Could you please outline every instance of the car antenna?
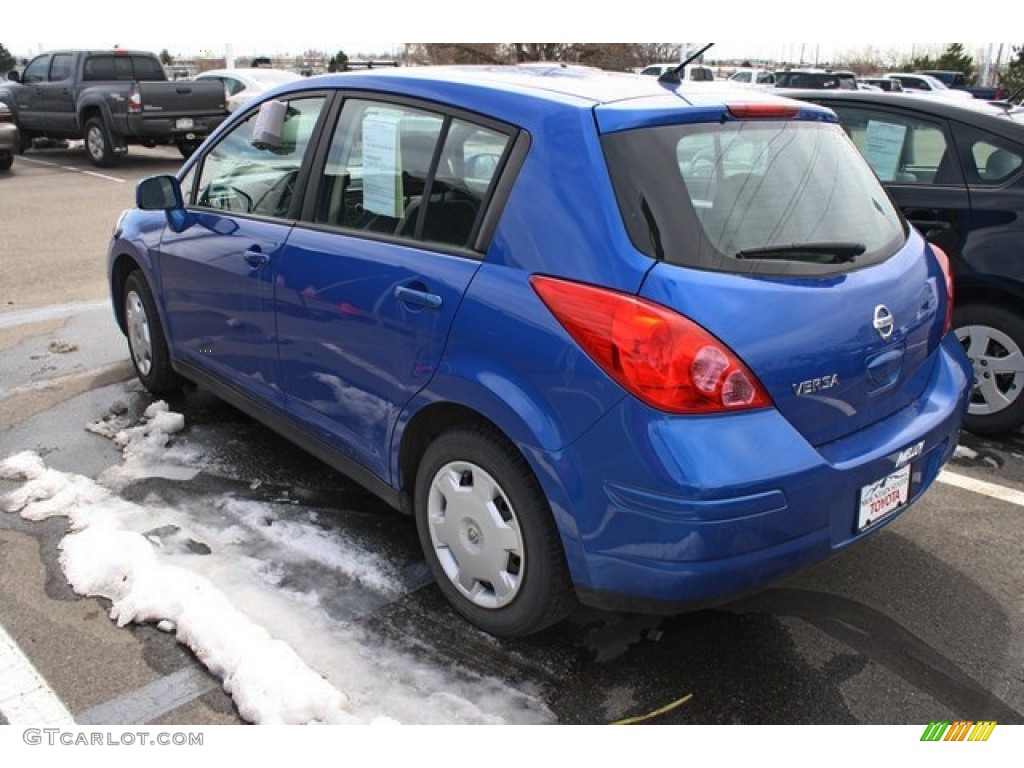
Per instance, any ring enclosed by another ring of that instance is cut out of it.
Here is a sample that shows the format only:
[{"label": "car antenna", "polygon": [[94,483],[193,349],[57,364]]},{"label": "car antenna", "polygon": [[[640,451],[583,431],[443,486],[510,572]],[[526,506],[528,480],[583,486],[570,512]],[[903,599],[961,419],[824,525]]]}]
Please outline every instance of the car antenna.
[{"label": "car antenna", "polygon": [[713,43],[708,43],[676,67],[667,71],[658,77],[658,82],[668,86],[672,86],[679,85],[682,81],[681,74],[686,66],[703,55],[709,49],[715,44]]}]

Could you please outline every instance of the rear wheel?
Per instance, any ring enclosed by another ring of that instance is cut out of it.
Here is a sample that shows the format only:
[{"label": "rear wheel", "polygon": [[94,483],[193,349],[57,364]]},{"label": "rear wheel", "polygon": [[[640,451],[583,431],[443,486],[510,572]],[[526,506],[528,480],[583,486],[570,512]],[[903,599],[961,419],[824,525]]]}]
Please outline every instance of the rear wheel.
[{"label": "rear wheel", "polygon": [[1014,429],[1024,423],[1024,319],[1018,314],[999,306],[983,304],[968,304],[955,309],[953,321],[955,331],[972,363],[974,377],[973,388],[965,428],[977,434],[992,434]]},{"label": "rear wheel", "polygon": [[8,170],[12,167],[14,158],[13,154],[6,152],[0,152],[0,170]]},{"label": "rear wheel", "polygon": [[151,291],[142,273],[136,269],[126,280],[123,298],[124,325],[133,364],[140,382],[152,393],[159,394],[179,389],[183,381],[171,368],[168,348]]},{"label": "rear wheel", "polygon": [[427,450],[418,470],[415,494],[415,515],[420,540],[427,561],[443,593],[456,610],[481,629],[498,636],[526,636],[563,620],[574,606],[571,584],[560,540],[547,501],[524,458],[493,431],[473,428],[460,428],[441,435]]},{"label": "rear wheel", "polygon": [[91,161],[98,167],[111,167],[116,164],[117,158],[109,132],[101,117],[93,117],[86,122],[84,138],[85,147]]}]

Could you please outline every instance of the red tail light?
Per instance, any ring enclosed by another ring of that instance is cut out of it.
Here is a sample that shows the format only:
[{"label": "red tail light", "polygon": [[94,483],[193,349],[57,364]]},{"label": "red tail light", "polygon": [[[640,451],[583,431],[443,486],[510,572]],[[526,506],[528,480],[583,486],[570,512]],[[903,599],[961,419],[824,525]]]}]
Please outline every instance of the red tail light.
[{"label": "red tail light", "polygon": [[128,99],[128,113],[139,113],[143,111],[143,108],[141,94],[137,84],[132,86]]},{"label": "red tail light", "polygon": [[547,277],[533,276],[530,283],[547,307],[588,355],[610,376],[634,396],[653,407],[667,412],[692,414],[742,410],[771,406],[771,399],[760,383],[731,350],[698,325],[677,312],[637,297],[604,289]]},{"label": "red tail light", "polygon": [[953,303],[954,297],[954,286],[951,267],[949,259],[946,253],[936,245],[929,243],[941,268],[945,281],[947,297],[946,309],[942,334],[943,336],[951,330],[952,326]]},{"label": "red tail light", "polygon": [[8,110],[4,109],[5,110],[0,110],[0,123],[12,123],[14,122],[12,114]]}]

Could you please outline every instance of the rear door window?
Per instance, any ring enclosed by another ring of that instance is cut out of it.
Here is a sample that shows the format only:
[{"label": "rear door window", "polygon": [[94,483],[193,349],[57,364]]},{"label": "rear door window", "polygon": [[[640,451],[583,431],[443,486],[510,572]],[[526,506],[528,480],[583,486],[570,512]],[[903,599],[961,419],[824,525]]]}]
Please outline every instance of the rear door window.
[{"label": "rear door window", "polygon": [[72,63],[72,54],[54,54],[49,75],[50,82],[58,82],[66,80],[71,77]]},{"label": "rear door window", "polygon": [[963,181],[956,154],[944,123],[909,114],[832,103],[828,105],[837,113],[850,138],[881,180],[885,183],[935,185],[961,185]]},{"label": "rear door window", "polygon": [[454,246],[469,247],[511,140],[508,134],[469,121],[407,106],[361,99],[347,100],[332,139],[320,188],[314,222],[340,228]]}]

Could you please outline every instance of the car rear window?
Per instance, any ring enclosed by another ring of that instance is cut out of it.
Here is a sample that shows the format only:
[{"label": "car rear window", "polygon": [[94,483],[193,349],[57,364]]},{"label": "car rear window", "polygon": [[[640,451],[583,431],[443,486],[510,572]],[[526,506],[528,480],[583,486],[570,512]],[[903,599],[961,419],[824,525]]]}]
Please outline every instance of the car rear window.
[{"label": "car rear window", "polygon": [[783,274],[831,274],[855,269],[888,258],[904,244],[907,232],[903,220],[875,176],[837,124],[820,122],[747,120],[721,123],[649,127],[605,135],[602,140],[620,210],[633,244],[647,255],[680,265],[714,271]]},{"label": "car rear window", "polygon": [[84,66],[83,79],[89,81],[133,80],[144,81],[161,81],[166,80],[166,75],[158,59],[154,57],[117,54],[92,56],[87,59]]}]

